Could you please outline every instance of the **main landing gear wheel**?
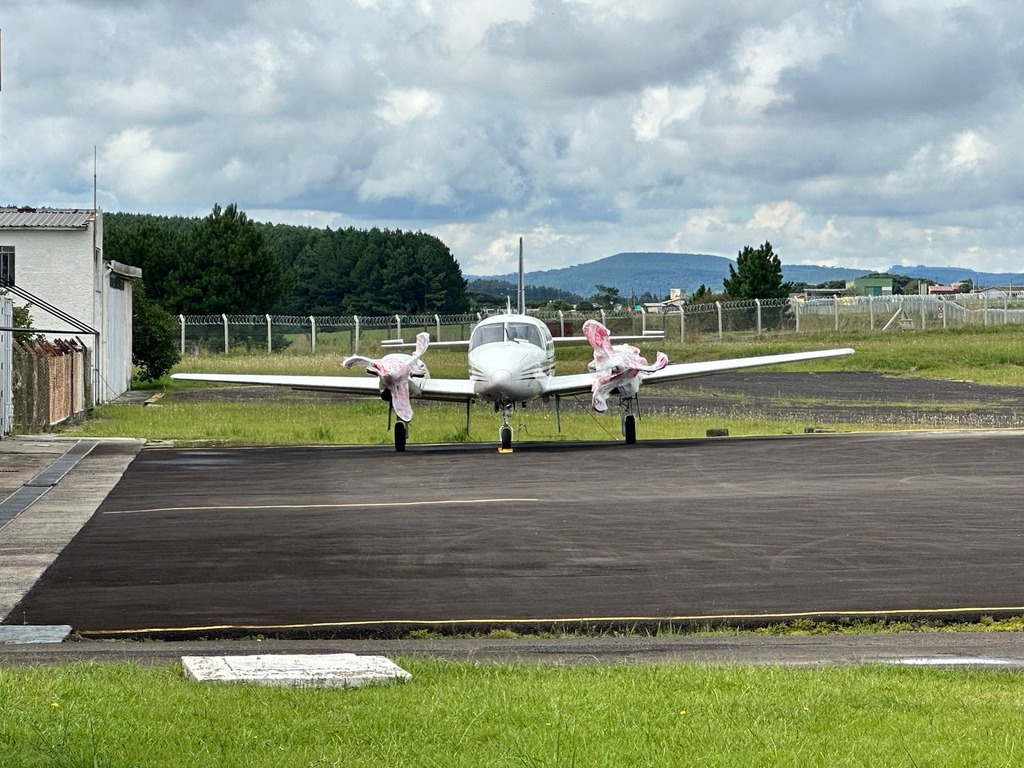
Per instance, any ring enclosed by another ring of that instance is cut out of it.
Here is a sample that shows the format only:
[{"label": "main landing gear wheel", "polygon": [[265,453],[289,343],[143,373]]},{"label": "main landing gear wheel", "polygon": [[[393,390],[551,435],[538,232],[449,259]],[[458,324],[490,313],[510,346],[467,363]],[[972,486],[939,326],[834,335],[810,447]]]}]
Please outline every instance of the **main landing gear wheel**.
[{"label": "main landing gear wheel", "polygon": [[624,436],[625,444],[631,445],[636,443],[636,419],[634,414],[630,413],[624,415],[622,421],[622,431]]},{"label": "main landing gear wheel", "polygon": [[512,440],[513,432],[511,427],[507,425],[500,427],[500,447],[499,451],[503,453],[512,453]]},{"label": "main landing gear wheel", "polygon": [[408,425],[404,422],[400,421],[396,421],[394,429],[394,440],[395,450],[398,452],[402,452],[405,450],[408,433]]}]

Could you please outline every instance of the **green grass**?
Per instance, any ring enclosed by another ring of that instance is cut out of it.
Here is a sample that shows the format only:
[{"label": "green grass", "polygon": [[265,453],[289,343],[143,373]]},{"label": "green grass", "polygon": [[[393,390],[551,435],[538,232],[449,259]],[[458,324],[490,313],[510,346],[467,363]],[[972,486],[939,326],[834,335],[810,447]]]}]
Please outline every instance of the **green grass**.
[{"label": "green grass", "polygon": [[1017,674],[872,666],[817,669],[688,665],[603,666],[487,665],[409,658],[397,661],[414,675],[406,684],[351,690],[265,688],[251,685],[199,684],[184,679],[179,665],[146,669],[131,665],[74,664],[56,668],[0,668],[0,754],[5,765],[20,766],[434,766],[755,766],[1002,766],[1019,765],[1024,757],[1024,689]]},{"label": "green grass", "polygon": [[[104,406],[97,409],[93,418],[82,424],[63,429],[66,434],[87,437],[131,437],[213,445],[286,445],[391,444],[392,436],[387,430],[387,406],[378,400],[341,404],[322,402],[174,402],[166,398],[160,405],[144,407]],[[465,419],[463,407],[434,403],[416,403],[410,436],[412,444],[465,442],[496,443],[501,420],[486,403],[472,408],[469,435],[465,431]],[[512,415],[516,442],[544,441],[614,441],[622,439],[618,414],[562,413],[560,433],[552,410],[527,409]],[[646,415],[637,427],[643,440],[704,437],[708,428],[727,429],[732,436],[802,433],[810,423],[760,418]],[[860,431],[911,425],[874,425],[828,424],[829,431]]]}]

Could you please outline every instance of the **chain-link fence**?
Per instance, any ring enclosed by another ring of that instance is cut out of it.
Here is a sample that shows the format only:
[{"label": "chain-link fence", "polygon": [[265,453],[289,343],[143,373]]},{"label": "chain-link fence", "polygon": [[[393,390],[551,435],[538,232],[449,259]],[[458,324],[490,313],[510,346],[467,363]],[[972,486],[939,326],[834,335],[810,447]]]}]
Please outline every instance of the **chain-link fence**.
[{"label": "chain-link fence", "polygon": [[[684,304],[660,313],[628,310],[583,312],[578,311],[530,312],[546,323],[554,336],[580,335],[583,322],[592,317],[600,320],[617,335],[640,335],[649,331],[662,331],[667,339],[683,343],[755,337],[765,335],[886,331],[891,329],[918,330],[971,326],[1024,324],[1024,296],[999,293],[985,295],[861,297],[846,297],[800,300],[790,299]],[[267,315],[179,315],[181,354],[207,352],[284,352],[314,354],[319,352],[358,353],[361,345],[368,347],[390,338],[411,341],[419,331],[429,332],[433,341],[465,341],[482,314],[446,315],[291,316]]]}]

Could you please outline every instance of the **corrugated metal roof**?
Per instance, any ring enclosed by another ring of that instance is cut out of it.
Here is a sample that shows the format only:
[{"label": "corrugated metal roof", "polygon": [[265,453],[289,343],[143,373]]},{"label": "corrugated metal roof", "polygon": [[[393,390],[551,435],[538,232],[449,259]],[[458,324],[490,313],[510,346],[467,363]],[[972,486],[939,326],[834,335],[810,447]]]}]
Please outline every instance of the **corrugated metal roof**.
[{"label": "corrugated metal roof", "polygon": [[21,207],[0,207],[0,229],[85,229],[92,220],[94,215],[93,210],[39,208]]}]

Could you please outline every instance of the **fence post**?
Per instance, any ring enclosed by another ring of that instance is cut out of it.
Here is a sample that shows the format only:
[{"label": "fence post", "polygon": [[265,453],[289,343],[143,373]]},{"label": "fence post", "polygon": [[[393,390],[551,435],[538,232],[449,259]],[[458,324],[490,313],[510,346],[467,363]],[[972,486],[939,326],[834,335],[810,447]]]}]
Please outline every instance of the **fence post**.
[{"label": "fence post", "polygon": [[396,329],[396,339],[402,339],[402,329],[401,316],[395,313]]},{"label": "fence post", "polygon": [[354,316],[353,336],[351,342],[353,356],[354,355],[359,353],[360,331],[360,320],[358,316]]},{"label": "fence post", "polygon": [[685,315],[684,306],[681,300],[679,304],[680,322],[680,344],[685,343]]},{"label": "fence post", "polygon": [[755,298],[756,312],[756,327],[757,335],[761,337],[762,331],[762,307],[760,298]]},{"label": "fence post", "polygon": [[1009,297],[1007,293],[1004,293],[1003,296],[1004,300],[1003,317],[1003,324],[1004,326],[1009,324],[1008,305],[1008,299]]},{"label": "fence post", "polygon": [[718,317],[718,322],[719,340],[722,341],[724,340],[723,326],[723,314],[722,305],[720,301],[715,301]]},{"label": "fence post", "polygon": [[228,323],[226,314],[222,314],[222,319],[224,335],[224,351],[225,355],[229,354],[229,336]]},{"label": "fence post", "polygon": [[796,299],[792,299],[790,303],[794,310],[795,322],[795,333],[800,334],[801,306],[801,302]]},{"label": "fence post", "polygon": [[986,328],[989,324],[988,311],[988,296],[984,294],[983,299],[983,324]]},{"label": "fence post", "polygon": [[641,335],[646,335],[647,329],[647,314],[645,308],[641,307],[641,314],[642,322]]},{"label": "fence post", "polygon": [[834,315],[834,330],[838,333],[840,325],[839,314],[839,296],[833,297]]},{"label": "fence post", "polygon": [[559,319],[560,327],[560,336],[565,337],[565,325],[564,310],[558,310]]},{"label": "fence post", "polygon": [[434,317],[435,321],[436,333],[436,340],[439,341],[441,340],[441,322],[438,314],[435,314]]},{"label": "fence post", "polygon": [[604,308],[600,308],[601,321],[603,325],[607,326],[606,314]]},{"label": "fence post", "polygon": [[875,328],[874,304],[872,295],[868,295],[869,317],[869,330],[874,332]]},{"label": "fence post", "polygon": [[266,320],[267,332],[267,348],[268,354],[272,354],[272,344],[271,321],[271,317],[270,313],[265,315]]},{"label": "fence post", "polygon": [[924,296],[920,296],[918,300],[919,300],[921,309],[921,329],[922,331],[926,330],[926,314],[927,304]]},{"label": "fence post", "polygon": [[179,314],[180,332],[180,352],[183,357],[185,353],[185,318],[183,314]]},{"label": "fence post", "polygon": [[316,321],[314,316],[309,316],[310,323],[311,327],[311,354],[315,355],[316,351]]}]

